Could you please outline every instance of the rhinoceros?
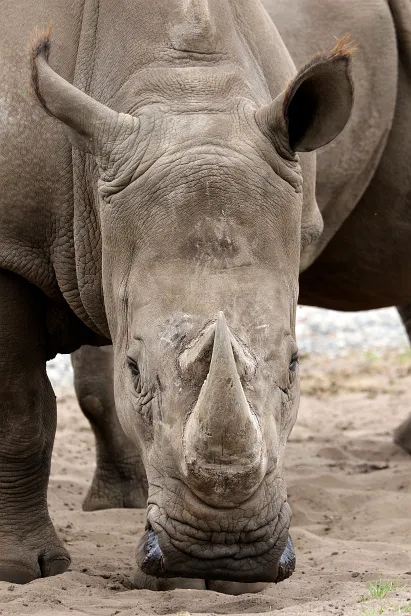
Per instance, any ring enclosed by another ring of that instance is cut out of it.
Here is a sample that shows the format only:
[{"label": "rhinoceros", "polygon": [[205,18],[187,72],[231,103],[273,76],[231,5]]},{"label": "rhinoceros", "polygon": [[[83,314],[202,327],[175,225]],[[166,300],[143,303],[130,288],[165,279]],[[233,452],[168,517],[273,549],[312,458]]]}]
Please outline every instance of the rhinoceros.
[{"label": "rhinoceros", "polygon": [[[411,184],[407,172],[407,95],[409,63],[409,10],[404,1],[265,0],[134,0],[39,0],[35,3],[2,1],[0,130],[1,180],[0,233],[0,380],[1,386],[0,515],[0,580],[21,583],[64,572],[71,561],[48,516],[46,495],[56,420],[55,397],[46,373],[46,361],[59,352],[74,353],[75,383],[81,407],[91,421],[97,438],[97,467],[85,509],[147,506],[147,529],[137,548],[138,586],[161,589],[181,585],[235,592],[258,589],[292,574],[294,556],[289,530],[291,516],[283,474],[286,441],[296,419],[299,396],[299,369],[294,327],[301,271],[301,301],[345,309],[408,303],[407,285],[398,285],[398,274],[381,275],[405,251],[408,229],[401,219]],[[357,47],[352,63],[348,32]],[[397,234],[387,242],[387,227]]]}]

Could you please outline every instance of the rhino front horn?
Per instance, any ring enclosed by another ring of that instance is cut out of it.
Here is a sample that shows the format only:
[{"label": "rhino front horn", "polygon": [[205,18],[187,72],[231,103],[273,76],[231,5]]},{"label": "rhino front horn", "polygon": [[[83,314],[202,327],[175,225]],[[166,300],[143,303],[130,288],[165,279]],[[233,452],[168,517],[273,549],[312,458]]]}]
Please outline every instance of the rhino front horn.
[{"label": "rhino front horn", "polygon": [[209,502],[215,497],[223,496],[233,503],[244,500],[256,489],[264,476],[266,464],[261,430],[257,418],[250,408],[243,389],[233,351],[233,336],[228,327],[223,312],[219,312],[214,328],[212,354],[208,374],[203,385],[197,402],[186,424],[184,432],[184,448],[186,479],[193,489]]}]

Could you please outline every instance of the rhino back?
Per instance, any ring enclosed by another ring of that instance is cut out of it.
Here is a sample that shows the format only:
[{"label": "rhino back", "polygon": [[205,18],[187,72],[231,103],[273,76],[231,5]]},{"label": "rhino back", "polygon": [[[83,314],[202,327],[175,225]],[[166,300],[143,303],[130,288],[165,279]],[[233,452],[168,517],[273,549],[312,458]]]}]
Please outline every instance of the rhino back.
[{"label": "rhino back", "polygon": [[411,227],[411,175],[409,169],[409,162],[411,158],[411,146],[408,137],[411,124],[411,34],[409,26],[411,22],[411,7],[408,0],[390,0],[389,5],[396,29],[398,52],[398,84],[394,119],[385,149],[370,183],[356,206],[318,258],[300,279],[301,302],[339,310],[366,310],[394,305],[405,306],[411,301],[411,278],[409,252]]},{"label": "rhino back", "polygon": [[333,142],[317,153],[317,200],[324,219],[324,231],[321,237],[306,250],[302,257],[302,271],[321,253],[356,206],[371,180],[383,153],[394,117],[398,75],[398,59],[395,28],[388,4],[385,0],[347,0],[343,2],[332,0],[295,0],[291,3],[286,0],[263,0],[265,7],[276,24],[287,47],[297,65],[306,62],[308,58],[320,50],[330,48],[337,39],[349,34],[356,47],[353,57],[353,75],[355,90],[354,105],[351,117],[345,129]]}]

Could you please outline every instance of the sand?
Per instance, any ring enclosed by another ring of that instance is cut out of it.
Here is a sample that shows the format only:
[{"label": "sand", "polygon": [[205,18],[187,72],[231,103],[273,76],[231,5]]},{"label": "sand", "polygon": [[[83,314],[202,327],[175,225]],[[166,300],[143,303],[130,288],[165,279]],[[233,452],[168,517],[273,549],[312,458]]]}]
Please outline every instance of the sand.
[{"label": "sand", "polygon": [[[81,512],[81,503],[90,481],[94,463],[94,443],[88,424],[81,414],[71,390],[58,391],[59,419],[49,492],[50,514],[73,559],[68,573],[19,586],[0,582],[0,614],[132,616],[175,614],[182,616],[201,614],[279,614],[286,616],[331,614],[349,616],[411,612],[411,458],[392,444],[392,430],[411,410],[411,360],[409,354],[390,353],[379,359],[371,355],[332,360],[302,359],[303,394],[298,422],[290,438],[287,454],[286,476],[293,512],[292,533],[297,555],[297,570],[290,579],[278,585],[271,585],[261,594],[233,597],[209,591],[178,590],[158,593],[131,589],[134,550],[143,527],[144,510],[112,510],[89,513]],[[385,599],[360,600],[370,595],[367,585],[381,578],[394,582],[394,588]]]}]

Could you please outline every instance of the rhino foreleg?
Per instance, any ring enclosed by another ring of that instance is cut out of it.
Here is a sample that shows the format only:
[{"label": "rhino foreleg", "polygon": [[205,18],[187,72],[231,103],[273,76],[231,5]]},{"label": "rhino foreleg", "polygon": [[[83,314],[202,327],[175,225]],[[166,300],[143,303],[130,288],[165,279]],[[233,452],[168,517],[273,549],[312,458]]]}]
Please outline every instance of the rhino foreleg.
[{"label": "rhino foreleg", "polygon": [[[394,442],[404,450],[411,454],[411,413],[408,418],[397,427],[394,433]],[[408,337],[411,343],[411,303],[403,307],[397,307],[399,313],[407,333]]]},{"label": "rhino foreleg", "polygon": [[0,505],[0,580],[24,584],[34,579],[64,572],[70,564],[70,557],[57,536],[48,514],[47,491],[51,456],[56,425],[56,408],[55,397],[46,373],[46,361],[44,316],[44,300],[40,291],[21,278],[9,272],[0,271]]},{"label": "rhino foreleg", "polygon": [[87,511],[114,508],[145,508],[147,499],[147,482],[144,468],[137,450],[124,433],[118,420],[115,406],[113,388],[113,358],[112,347],[99,347],[83,346],[72,355],[75,389],[81,409],[90,422],[95,436],[97,462],[92,484],[84,500],[83,509]]}]

